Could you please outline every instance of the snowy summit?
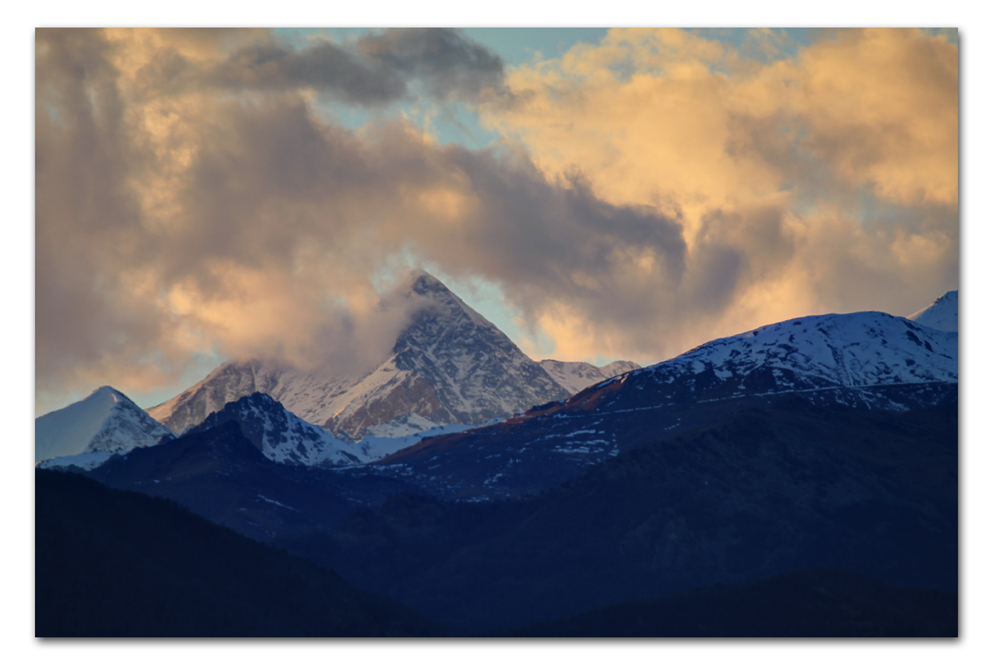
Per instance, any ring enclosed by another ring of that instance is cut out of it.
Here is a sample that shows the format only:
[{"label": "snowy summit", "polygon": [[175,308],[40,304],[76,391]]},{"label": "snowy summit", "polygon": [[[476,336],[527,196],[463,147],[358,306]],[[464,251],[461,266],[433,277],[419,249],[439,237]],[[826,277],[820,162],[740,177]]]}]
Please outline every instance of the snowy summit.
[{"label": "snowy summit", "polygon": [[171,430],[156,421],[119,391],[109,386],[104,386],[97,389],[85,399],[37,418],[35,422],[35,463],[48,459],[95,452],[129,451],[134,448],[153,445],[172,435]]},{"label": "snowy summit", "polygon": [[611,392],[624,385],[626,389],[660,393],[660,401],[671,405],[797,393],[817,402],[820,397],[842,404],[872,408],[906,409],[926,404],[926,400],[952,397],[958,381],[958,333],[940,331],[904,318],[878,312],[860,312],[848,314],[830,314],[793,319],[762,327],[746,333],[709,342],[671,360],[621,376],[573,398],[582,401],[603,388]]},{"label": "snowy summit", "polygon": [[939,298],[931,305],[907,317],[911,320],[929,327],[946,332],[958,332],[959,319],[958,314],[958,291],[954,290],[947,293]]}]

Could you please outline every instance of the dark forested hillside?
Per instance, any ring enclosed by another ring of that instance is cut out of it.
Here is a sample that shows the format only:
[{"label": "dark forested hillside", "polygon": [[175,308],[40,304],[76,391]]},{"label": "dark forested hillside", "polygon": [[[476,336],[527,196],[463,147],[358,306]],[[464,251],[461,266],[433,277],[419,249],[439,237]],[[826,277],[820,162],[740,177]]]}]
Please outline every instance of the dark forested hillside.
[{"label": "dark forested hillside", "polygon": [[36,469],[35,607],[36,637],[181,636],[414,636],[441,635],[443,629],[390,599],[359,590],[332,571],[248,539],[193,515],[171,502],[109,488],[78,475]]},{"label": "dark forested hillside", "polygon": [[518,637],[958,637],[958,596],[955,592],[891,586],[864,576],[830,569],[811,569],[797,571],[748,584],[710,587],[657,599],[648,599],[603,608],[559,621],[538,623],[500,634]]},{"label": "dark forested hillside", "polygon": [[809,567],[833,567],[869,576],[890,584],[931,589],[958,589],[957,406],[951,404],[931,410],[904,413],[790,406],[743,410],[698,429],[613,457],[580,478],[535,497],[489,503],[449,503],[414,495],[397,495],[375,508],[360,508],[345,518],[336,532],[277,540],[291,550],[333,567],[356,585],[386,593],[444,623],[471,630],[496,629],[567,616],[600,606],[720,584],[734,585]]}]

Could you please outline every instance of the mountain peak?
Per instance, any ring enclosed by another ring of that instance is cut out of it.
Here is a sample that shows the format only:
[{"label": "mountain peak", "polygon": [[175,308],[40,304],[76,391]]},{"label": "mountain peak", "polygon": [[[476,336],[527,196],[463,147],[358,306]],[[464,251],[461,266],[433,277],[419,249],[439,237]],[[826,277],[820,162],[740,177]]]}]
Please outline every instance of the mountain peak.
[{"label": "mountain peak", "polygon": [[411,291],[420,294],[424,294],[429,291],[448,291],[446,286],[437,278],[421,268],[416,268],[411,270],[407,276],[403,281],[400,288],[404,291]]},{"label": "mountain peak", "polygon": [[466,316],[477,326],[494,327],[489,321],[468,305],[437,278],[423,269],[417,268],[412,270],[395,291],[384,299],[382,305],[390,308],[399,304],[403,301],[417,302],[417,306],[414,310],[414,323],[422,317],[420,313],[426,303],[428,307],[443,306],[447,316],[453,319],[459,316]]},{"label": "mountain peak", "polygon": [[171,434],[170,430],[153,419],[121,392],[109,386],[103,386],[96,389],[86,398],[35,419],[35,445],[36,461],[97,451],[129,450],[135,447],[154,444]]},{"label": "mountain peak", "polygon": [[907,317],[910,320],[935,329],[948,332],[958,332],[958,293],[956,289],[948,292],[937,299],[930,305]]},{"label": "mountain peak", "polygon": [[266,393],[255,392],[233,402],[226,403],[223,409],[212,413],[199,425],[193,429],[191,433],[206,431],[224,424],[235,423],[246,438],[269,459],[278,463],[297,465],[325,465],[329,466],[362,463],[362,452],[356,446],[334,438],[327,429],[308,423],[284,408],[282,404]]},{"label": "mountain peak", "polygon": [[119,402],[125,401],[132,402],[129,398],[120,391],[108,385],[104,385],[94,390],[84,401],[97,402],[107,402],[110,407]]},{"label": "mountain peak", "polygon": [[436,281],[436,278],[422,268],[417,267],[410,271],[409,276],[411,280],[415,281],[421,278],[429,278]]}]

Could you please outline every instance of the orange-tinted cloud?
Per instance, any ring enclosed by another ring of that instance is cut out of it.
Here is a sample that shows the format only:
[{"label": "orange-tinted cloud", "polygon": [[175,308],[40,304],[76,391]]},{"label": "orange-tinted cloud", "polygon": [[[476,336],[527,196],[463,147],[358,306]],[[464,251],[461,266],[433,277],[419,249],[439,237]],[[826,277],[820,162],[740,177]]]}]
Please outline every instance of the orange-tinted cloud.
[{"label": "orange-tinted cloud", "polygon": [[[615,204],[646,204],[677,217],[682,224],[690,266],[662,313],[664,317],[697,311],[691,319],[673,320],[661,349],[668,355],[718,335],[801,314],[876,306],[901,314],[957,284],[958,244],[958,52],[950,41],[918,30],[844,30],[826,34],[793,55],[780,32],[756,31],[740,48],[683,30],[611,30],[600,45],[578,45],[559,60],[523,65],[507,77],[515,103],[492,109],[487,124],[524,145],[534,162],[552,179],[567,171],[578,172],[592,182],[596,195]],[[593,314],[586,314],[594,335],[618,334],[622,347],[652,358],[634,333],[602,328]],[[699,321],[700,312],[714,307],[717,315],[707,326]],[[593,344],[591,355],[605,351],[606,340]],[[567,334],[554,322],[547,327],[553,335]]]}]

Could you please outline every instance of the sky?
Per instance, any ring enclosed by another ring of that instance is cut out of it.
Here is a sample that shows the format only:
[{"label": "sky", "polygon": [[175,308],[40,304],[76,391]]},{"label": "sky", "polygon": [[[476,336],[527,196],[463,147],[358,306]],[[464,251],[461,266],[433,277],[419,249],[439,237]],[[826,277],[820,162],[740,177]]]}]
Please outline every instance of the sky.
[{"label": "sky", "polygon": [[247,29],[94,29],[38,29],[34,40],[35,415],[66,405],[108,383],[147,407],[190,387],[224,360],[267,356],[306,366],[332,353],[363,353],[387,335],[377,302],[403,272],[418,266],[434,274],[536,359],[661,362],[707,341],[792,317],[873,309],[906,316],[959,285],[959,38],[955,30],[905,29]]}]

